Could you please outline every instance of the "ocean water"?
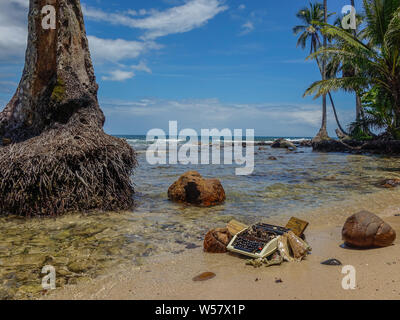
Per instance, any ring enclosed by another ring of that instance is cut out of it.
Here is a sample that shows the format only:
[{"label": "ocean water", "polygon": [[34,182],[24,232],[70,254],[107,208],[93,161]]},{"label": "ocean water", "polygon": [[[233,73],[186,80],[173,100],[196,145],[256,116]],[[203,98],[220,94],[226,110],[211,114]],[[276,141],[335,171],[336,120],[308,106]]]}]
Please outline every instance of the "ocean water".
[{"label": "ocean water", "polygon": [[[121,136],[137,151],[139,165],[132,178],[136,187],[135,199],[136,207],[131,212],[83,213],[70,214],[56,219],[37,218],[28,220],[19,218],[0,217],[0,299],[36,298],[42,293],[41,280],[44,275],[40,273],[44,265],[55,266],[57,274],[57,287],[82,282],[111,271],[120,265],[135,266],[145,264],[148,256],[164,254],[177,254],[202,245],[202,239],[210,228],[223,226],[233,218],[249,223],[295,215],[335,204],[339,204],[349,199],[371,195],[381,190],[375,186],[380,179],[400,177],[400,158],[393,157],[311,152],[311,148],[300,148],[292,152],[282,149],[273,149],[268,146],[255,146],[255,171],[249,176],[235,176],[236,165],[190,165],[174,164],[150,165],[146,160],[146,151],[149,145],[144,136]],[[227,198],[224,204],[210,208],[193,207],[170,202],[167,197],[168,187],[188,170],[196,170],[205,177],[221,179]],[[256,137],[255,141],[271,143],[276,137]],[[290,140],[299,141],[308,137],[297,137]],[[269,160],[270,155],[276,157],[276,161]],[[180,140],[177,147],[187,142]]]},{"label": "ocean water", "polygon": [[[254,146],[255,153],[254,158],[255,164],[253,173],[246,176],[235,175],[235,169],[242,166],[236,164],[228,165],[223,165],[223,141],[215,143],[221,145],[221,165],[187,165],[179,164],[149,165],[146,160],[146,151],[150,143],[146,141],[144,136],[121,136],[137,151],[139,164],[134,176],[137,192],[135,196],[137,204],[136,211],[146,213],[160,211],[173,214],[177,212],[184,214],[192,211],[201,212],[207,214],[218,211],[218,215],[225,215],[248,218],[270,217],[278,215],[295,213],[300,208],[305,209],[318,207],[333,201],[340,201],[358,194],[372,193],[377,190],[375,184],[381,179],[396,176],[400,163],[398,158],[376,156],[354,155],[339,153],[314,153],[311,148],[299,148],[293,152],[282,149],[274,149],[269,146]],[[195,170],[205,177],[220,179],[227,195],[227,202],[222,206],[210,208],[196,208],[173,204],[167,200],[167,189],[183,172]],[[271,143],[278,137],[256,137],[254,142],[262,142]],[[292,137],[287,139],[294,142],[310,139],[309,137]],[[187,142],[182,140],[178,142],[178,148]],[[276,161],[269,160],[270,156],[277,157]]]}]

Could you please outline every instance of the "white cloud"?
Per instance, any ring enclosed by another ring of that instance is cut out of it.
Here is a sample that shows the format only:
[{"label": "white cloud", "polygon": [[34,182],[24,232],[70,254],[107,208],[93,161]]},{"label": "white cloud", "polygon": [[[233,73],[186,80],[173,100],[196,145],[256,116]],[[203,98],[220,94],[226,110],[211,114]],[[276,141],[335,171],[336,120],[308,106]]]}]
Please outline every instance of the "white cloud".
[{"label": "white cloud", "polygon": [[222,4],[222,0],[190,0],[182,5],[173,7],[164,11],[150,10],[139,14],[149,14],[149,16],[142,18],[132,18],[132,11],[126,14],[116,13],[108,13],[98,9],[84,6],[84,13],[87,18],[99,21],[104,21],[112,24],[125,26],[144,30],[144,34],[141,39],[155,39],[167,35],[187,32],[204,25],[218,14],[228,9],[228,7]]},{"label": "white cloud", "polygon": [[29,0],[9,0],[5,1],[3,0],[0,3],[0,60],[4,60],[11,61],[20,59],[24,56],[27,40],[27,19]]},{"label": "white cloud", "polygon": [[135,76],[134,72],[131,72],[119,70],[113,70],[115,71],[111,71],[108,76],[104,76],[103,75],[102,80],[107,81],[124,81],[132,78]]},{"label": "white cloud", "polygon": [[134,59],[138,57],[149,50],[160,49],[162,46],[151,41],[129,41],[121,39],[106,39],[98,38],[94,36],[88,36],[89,45],[92,53],[92,55],[95,61],[100,62],[104,61],[115,62],[115,63],[125,59]]},{"label": "white cloud", "polygon": [[247,7],[243,4],[239,5],[238,9],[241,10],[247,9],[245,8]]},{"label": "white cloud", "polygon": [[137,65],[133,65],[132,64],[131,69],[138,71],[142,71],[148,73],[152,73],[152,70],[148,67],[144,61],[142,61]]},{"label": "white cloud", "polygon": [[254,24],[253,22],[249,21],[248,21],[242,25],[242,30],[240,34],[240,35],[244,35],[249,33],[253,31],[255,29]]},{"label": "white cloud", "polygon": [[[317,132],[321,123],[321,106],[317,104],[313,105],[301,104],[278,104],[264,103],[256,104],[234,103],[224,103],[217,99],[185,100],[174,100],[145,99],[136,101],[102,101],[101,104],[109,122],[119,124],[115,129],[108,124],[107,130],[116,133],[143,133],[152,128],[163,128],[167,126],[169,120],[178,120],[180,126],[197,130],[201,129],[200,125],[206,128],[242,128],[255,129],[257,135],[294,135],[302,134],[311,136]],[[352,113],[343,110],[339,110],[343,124],[348,123],[352,118]],[[336,128],[333,116],[329,110],[328,115],[330,128]],[[138,131],[131,132],[133,126]]]}]

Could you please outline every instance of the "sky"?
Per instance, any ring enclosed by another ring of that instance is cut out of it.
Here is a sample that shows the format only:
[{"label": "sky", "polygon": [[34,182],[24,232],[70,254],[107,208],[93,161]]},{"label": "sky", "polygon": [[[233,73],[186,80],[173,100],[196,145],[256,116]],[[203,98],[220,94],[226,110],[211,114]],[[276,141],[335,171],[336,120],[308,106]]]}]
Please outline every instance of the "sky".
[{"label": "sky", "polygon": [[[296,48],[297,39],[291,29],[299,23],[296,14],[301,8],[308,5],[309,1],[295,0],[274,1],[268,0],[81,0],[89,43],[99,89],[98,93],[100,105],[106,116],[105,131],[110,134],[146,134],[150,129],[161,128],[167,132],[169,121],[177,120],[179,129],[192,128],[198,131],[209,128],[254,129],[257,136],[285,136],[310,137],[316,135],[321,123],[321,99],[315,100],[311,97],[303,98],[304,91],[313,82],[321,78],[315,62],[305,60],[309,51]],[[0,110],[4,107],[15,91],[22,73],[27,35],[27,19],[29,0],[0,0]],[[346,125],[355,119],[355,95],[340,92],[333,95],[342,124]],[[330,12],[340,13],[343,6],[349,4],[351,0],[329,0],[328,4]],[[336,127],[331,109],[328,103],[328,132],[334,137]],[[356,7],[362,0],[356,1]]]}]

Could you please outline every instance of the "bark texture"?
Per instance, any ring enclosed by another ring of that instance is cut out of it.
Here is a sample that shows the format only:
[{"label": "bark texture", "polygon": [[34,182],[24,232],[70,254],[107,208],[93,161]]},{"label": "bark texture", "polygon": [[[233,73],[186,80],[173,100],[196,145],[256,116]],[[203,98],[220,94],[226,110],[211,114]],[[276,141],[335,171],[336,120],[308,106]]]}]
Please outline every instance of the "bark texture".
[{"label": "bark texture", "polygon": [[[100,209],[105,210],[115,210],[132,208],[133,203],[133,191],[131,175],[136,164],[136,158],[133,149],[124,141],[105,134],[103,128],[105,118],[98,104],[97,95],[98,86],[96,82],[87,40],[82,12],[79,0],[30,0],[28,23],[29,31],[25,65],[20,83],[13,97],[0,115],[0,165],[0,214],[37,215],[52,215],[61,214],[68,211]],[[42,14],[42,8],[47,5],[53,5],[56,11],[56,29],[46,29],[42,28],[42,21],[47,13]]]},{"label": "bark texture", "polygon": [[[29,31],[24,70],[21,80],[14,96],[0,115],[0,135],[12,142],[19,142],[41,134],[45,130],[61,127],[77,120],[86,125],[101,128],[104,122],[104,116],[98,105],[97,96],[98,87],[95,80],[94,71],[90,56],[83,18],[79,0],[31,0],[29,11]],[[42,19],[46,16],[40,12],[45,5],[53,5],[56,9],[56,29],[42,29]]]}]

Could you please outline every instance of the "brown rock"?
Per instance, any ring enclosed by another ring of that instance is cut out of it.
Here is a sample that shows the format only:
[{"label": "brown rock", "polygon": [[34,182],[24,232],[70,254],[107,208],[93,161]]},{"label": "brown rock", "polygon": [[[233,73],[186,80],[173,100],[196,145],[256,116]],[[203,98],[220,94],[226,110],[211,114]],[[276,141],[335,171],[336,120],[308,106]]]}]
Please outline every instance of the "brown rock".
[{"label": "brown rock", "polygon": [[400,179],[388,179],[381,181],[378,185],[379,187],[386,188],[394,188],[400,185]]},{"label": "brown rock", "polygon": [[190,171],[181,176],[177,181],[172,184],[168,190],[168,198],[171,200],[176,202],[194,204],[204,206],[211,206],[220,204],[224,202],[226,198],[224,190],[219,180],[217,179],[204,179],[197,171]]},{"label": "brown rock", "polygon": [[204,251],[211,253],[225,253],[227,252],[227,248],[226,248],[230,241],[231,241],[232,237],[227,228],[218,228],[210,231],[206,234],[204,241]]},{"label": "brown rock", "polygon": [[386,223],[380,218],[374,214],[367,211],[362,211],[355,214],[348,218],[342,230],[342,236],[345,243],[350,246],[363,248],[378,247],[385,247],[392,244],[396,237],[396,233],[391,226]]}]

